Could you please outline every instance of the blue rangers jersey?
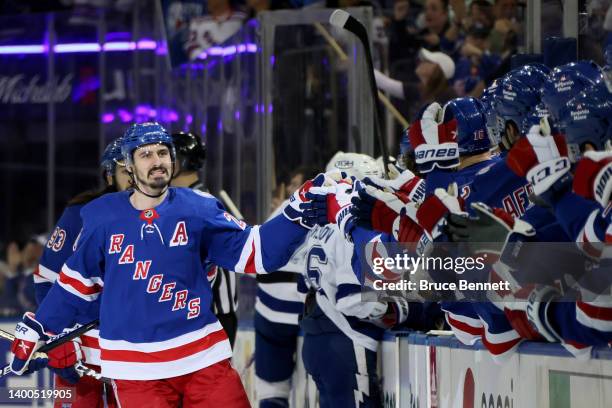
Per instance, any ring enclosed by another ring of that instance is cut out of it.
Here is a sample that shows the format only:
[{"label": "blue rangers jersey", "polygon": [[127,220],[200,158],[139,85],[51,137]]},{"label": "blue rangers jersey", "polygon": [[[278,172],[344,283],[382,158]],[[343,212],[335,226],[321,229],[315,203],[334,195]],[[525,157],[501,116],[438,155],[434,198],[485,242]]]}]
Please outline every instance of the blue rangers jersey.
[{"label": "blue rangers jersey", "polygon": [[440,188],[447,189],[449,185],[454,182],[457,183],[459,196],[464,199],[468,199],[471,193],[471,188],[470,186],[478,173],[491,166],[500,160],[497,156],[474,164],[459,170],[454,171],[435,169],[427,174],[425,187],[426,189],[426,196],[433,194],[436,188]]},{"label": "blue rangers jersey", "polygon": [[100,338],[102,374],[110,378],[134,380],[162,379],[190,373],[231,357],[231,348],[226,335],[210,308],[212,295],[204,266],[207,261],[236,272],[259,273],[279,269],[303,240],[306,230],[281,215],[260,226],[249,227],[226,212],[217,200],[208,194],[185,188],[170,188],[164,201],[155,208],[141,211],[134,208],[129,201],[130,191],[107,194],[87,204],[82,210],[83,230],[75,252],[64,265],[56,283],[37,311],[37,319],[49,330],[65,327],[78,310],[100,300]]},{"label": "blue rangers jersey", "polygon": [[485,167],[476,173],[473,181],[470,186],[471,194],[468,195],[466,202],[466,210],[470,210],[469,204],[472,202],[483,202],[490,206],[503,209],[512,216],[516,218],[522,217],[533,205],[528,197],[533,194],[533,187],[522,177],[517,176],[507,165],[504,159],[499,159],[493,165]]},{"label": "blue rangers jersey", "polygon": [[37,304],[40,304],[57,278],[62,266],[69,257],[74,251],[74,245],[82,227],[80,215],[80,211],[83,205],[73,205],[65,208],[65,209],[53,230],[48,240],[33,276],[35,284]]},{"label": "blue rangers jersey", "polygon": [[[480,201],[494,207],[505,208],[516,217],[520,217],[532,206],[528,198],[531,191],[530,187],[525,180],[514,175],[501,157],[495,156],[488,160],[483,161],[454,172],[447,172],[445,179],[441,174],[435,173],[431,179],[427,177],[427,189],[432,192],[438,187],[444,188],[452,182],[457,182],[459,197],[464,198],[467,210],[471,202]],[[494,359],[502,360],[508,357],[517,347],[521,339],[518,333],[512,328],[503,311],[497,304],[486,302],[463,301],[461,302],[442,302],[441,307],[446,313],[446,320],[449,325],[459,340],[466,344],[473,344],[480,339]]]},{"label": "blue rangers jersey", "polygon": [[[80,214],[83,204],[67,206],[53,230],[45,247],[37,268],[33,274],[37,304],[41,304],[47,294],[58,277],[62,267],[68,258],[73,254],[82,226]],[[80,337],[82,349],[84,353],[85,361],[89,364],[100,365],[99,333],[98,329],[93,329]],[[99,302],[92,302],[77,310],[73,321],[68,323],[66,328],[71,327],[75,324],[80,325],[86,324],[98,318],[99,312]]]}]

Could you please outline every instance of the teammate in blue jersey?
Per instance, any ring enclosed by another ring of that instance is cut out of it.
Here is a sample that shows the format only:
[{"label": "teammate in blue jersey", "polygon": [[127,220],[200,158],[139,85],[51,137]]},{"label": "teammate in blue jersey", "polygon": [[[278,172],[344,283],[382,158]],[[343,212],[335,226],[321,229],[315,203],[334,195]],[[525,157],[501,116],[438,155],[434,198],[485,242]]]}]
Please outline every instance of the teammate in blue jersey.
[{"label": "teammate in blue jersey", "polygon": [[[41,303],[56,280],[64,263],[74,252],[75,245],[82,228],[80,213],[81,208],[89,202],[107,193],[127,190],[131,184],[130,179],[123,162],[119,141],[118,139],[111,142],[105,149],[101,159],[102,177],[107,187],[101,190],[84,192],[71,199],[53,230],[49,238],[34,275],[34,279],[37,302]],[[90,377],[79,377],[71,367],[66,367],[61,373],[66,379],[56,375],[55,382],[55,387],[70,387],[72,383],[77,382],[75,387],[76,393],[73,403],[74,408],[103,406],[105,398],[109,404],[113,401],[112,391],[105,388],[104,384]],[[83,362],[95,370],[99,372],[100,360],[100,350],[98,344],[98,331],[94,329],[79,338],[78,344],[70,343],[66,346],[76,348],[70,351],[71,355],[81,355]],[[98,304],[94,304],[86,308],[78,310],[73,322],[69,326],[76,324],[86,324],[98,317]],[[63,402],[57,401],[56,406],[60,406]]]},{"label": "teammate in blue jersey", "polygon": [[237,372],[230,366],[231,349],[226,334],[210,309],[211,289],[204,272],[204,260],[237,272],[266,273],[283,265],[313,225],[303,205],[307,190],[324,179],[309,181],[293,195],[283,214],[260,226],[250,227],[228,214],[212,196],[184,188],[169,188],[169,182],[173,171],[174,151],[171,138],[162,126],[154,122],[132,125],[121,139],[121,150],[133,183],[134,190],[105,195],[84,206],[81,212],[83,227],[75,252],[66,262],[57,280],[35,315],[28,312],[16,328],[11,369],[17,374],[25,373],[33,353],[47,337],[46,330],[58,332],[74,320],[77,311],[100,301],[99,320],[102,374],[113,379],[115,394],[120,405],[172,407],[217,406],[248,407],[249,403]]}]

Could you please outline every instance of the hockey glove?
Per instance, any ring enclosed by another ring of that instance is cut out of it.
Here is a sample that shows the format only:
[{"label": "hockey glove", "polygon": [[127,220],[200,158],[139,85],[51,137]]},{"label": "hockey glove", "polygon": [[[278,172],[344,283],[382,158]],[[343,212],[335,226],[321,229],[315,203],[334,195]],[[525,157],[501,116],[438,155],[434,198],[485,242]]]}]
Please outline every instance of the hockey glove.
[{"label": "hockey glove", "polygon": [[570,165],[565,139],[560,135],[551,135],[547,119],[543,118],[540,126],[533,126],[525,137],[516,142],[508,154],[506,160],[508,167],[516,174],[521,177],[525,177],[533,186],[534,194],[550,205],[558,201],[566,192],[570,191],[571,182]]},{"label": "hockey glove", "polygon": [[367,185],[375,187],[379,189],[395,193],[404,193],[409,201],[419,203],[423,201],[425,193],[425,182],[420,177],[416,176],[409,170],[403,170],[396,165],[392,163],[388,166],[395,169],[389,173],[397,176],[389,180],[384,179],[374,176],[364,178],[363,182]]},{"label": "hockey glove", "polygon": [[368,320],[378,326],[387,329],[394,327],[403,323],[408,319],[409,305],[405,298],[398,296],[392,296],[385,299],[385,302],[379,303]]},{"label": "hockey glove", "polygon": [[307,193],[313,188],[323,186],[327,179],[324,174],[319,174],[312,180],[307,181],[291,195],[288,203],[283,210],[283,214],[290,220],[308,229],[312,229],[325,214],[318,210],[314,204],[307,197]]},{"label": "hockey glove", "polygon": [[47,352],[48,358],[48,367],[58,375],[73,385],[79,380],[80,376],[74,366],[79,362],[83,360],[84,355],[80,346],[80,339],[76,339],[62,344]]},{"label": "hockey glove", "polygon": [[475,254],[490,254],[487,260],[492,263],[498,259],[502,252],[504,246],[509,239],[511,234],[517,234],[530,237],[535,235],[535,231],[531,225],[519,219],[515,219],[506,212],[498,208],[492,208],[481,202],[471,203],[471,208],[476,212],[475,216],[468,216],[449,213],[447,217],[446,233],[452,242],[465,242],[469,243],[470,251]]},{"label": "hockey glove", "polygon": [[549,286],[532,286],[523,288],[514,294],[509,296],[507,302],[504,302],[504,312],[510,323],[517,333],[522,337],[529,340],[545,340],[549,342],[561,342],[561,337],[556,332],[548,319],[547,311],[552,301],[560,297],[559,293],[553,288]]},{"label": "hockey glove", "polygon": [[49,337],[45,332],[43,326],[35,319],[35,315],[30,312],[26,312],[23,316],[22,321],[18,323],[15,329],[15,337],[11,346],[12,360],[11,365],[11,369],[15,374],[20,375],[24,374],[27,370],[36,371],[46,367],[47,361],[44,357],[33,358],[35,352]]},{"label": "hockey glove", "polygon": [[573,191],[577,194],[588,199],[597,201],[605,209],[610,201],[610,197],[612,193],[612,153],[608,152],[598,152],[590,151],[584,153],[583,157],[579,162],[576,168],[573,184]]},{"label": "hockey glove", "polygon": [[313,188],[306,194],[306,198],[312,201],[312,205],[316,210],[316,222],[320,225],[324,225],[328,223],[336,223],[348,239],[350,239],[350,233],[354,226],[354,221],[350,211],[352,205],[351,202],[352,197],[357,195],[359,190],[364,186],[358,181],[353,182],[349,179],[342,179],[338,182],[332,181],[331,185]]},{"label": "hockey glove", "polygon": [[415,159],[417,170],[422,174],[430,172],[436,167],[443,169],[456,168],[459,164],[459,152],[456,134],[456,121],[451,121],[447,123],[441,123],[442,108],[436,101],[425,108],[419,120],[415,121],[411,126],[409,130],[409,136],[410,142],[414,149]]},{"label": "hockey glove", "polygon": [[457,185],[454,183],[449,186],[448,192],[441,188],[437,188],[432,195],[428,196],[423,203],[418,209],[416,213],[416,218],[418,223],[427,233],[430,240],[434,240],[440,236],[446,223],[446,217],[449,213],[466,216],[468,215],[463,210],[464,201],[457,196]]},{"label": "hockey glove", "polygon": [[352,204],[351,213],[355,218],[356,224],[364,228],[381,232],[391,233],[394,222],[399,216],[409,200],[406,194],[402,192],[392,193],[383,191],[367,185],[365,188],[358,191],[358,195],[352,198]]}]

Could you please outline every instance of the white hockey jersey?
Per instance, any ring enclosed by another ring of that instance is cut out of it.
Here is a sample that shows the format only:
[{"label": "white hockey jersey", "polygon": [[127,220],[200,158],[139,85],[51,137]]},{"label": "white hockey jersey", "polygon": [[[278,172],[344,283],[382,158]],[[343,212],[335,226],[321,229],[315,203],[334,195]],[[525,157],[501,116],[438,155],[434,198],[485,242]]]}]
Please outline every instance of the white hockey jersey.
[{"label": "white hockey jersey", "polygon": [[305,243],[302,247],[306,249],[306,269],[304,273],[306,285],[310,290],[316,291],[316,300],[319,307],[325,314],[342,332],[356,343],[372,351],[376,351],[384,330],[367,321],[363,320],[372,315],[375,308],[380,307],[380,303],[373,301],[364,301],[357,257],[354,251],[354,245],[346,240],[336,224],[329,224],[323,227],[316,227],[308,233]]}]

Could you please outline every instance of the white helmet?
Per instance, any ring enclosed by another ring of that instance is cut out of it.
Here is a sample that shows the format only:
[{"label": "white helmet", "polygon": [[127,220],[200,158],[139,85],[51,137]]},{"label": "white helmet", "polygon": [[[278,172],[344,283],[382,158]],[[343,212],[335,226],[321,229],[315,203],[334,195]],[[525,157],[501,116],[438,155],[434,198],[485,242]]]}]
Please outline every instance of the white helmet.
[{"label": "white helmet", "polygon": [[345,172],[350,176],[353,176],[358,179],[362,179],[369,176],[381,177],[382,171],[376,160],[369,156],[364,154],[354,153],[346,153],[339,150],[326,165],[326,172],[336,169]]}]

